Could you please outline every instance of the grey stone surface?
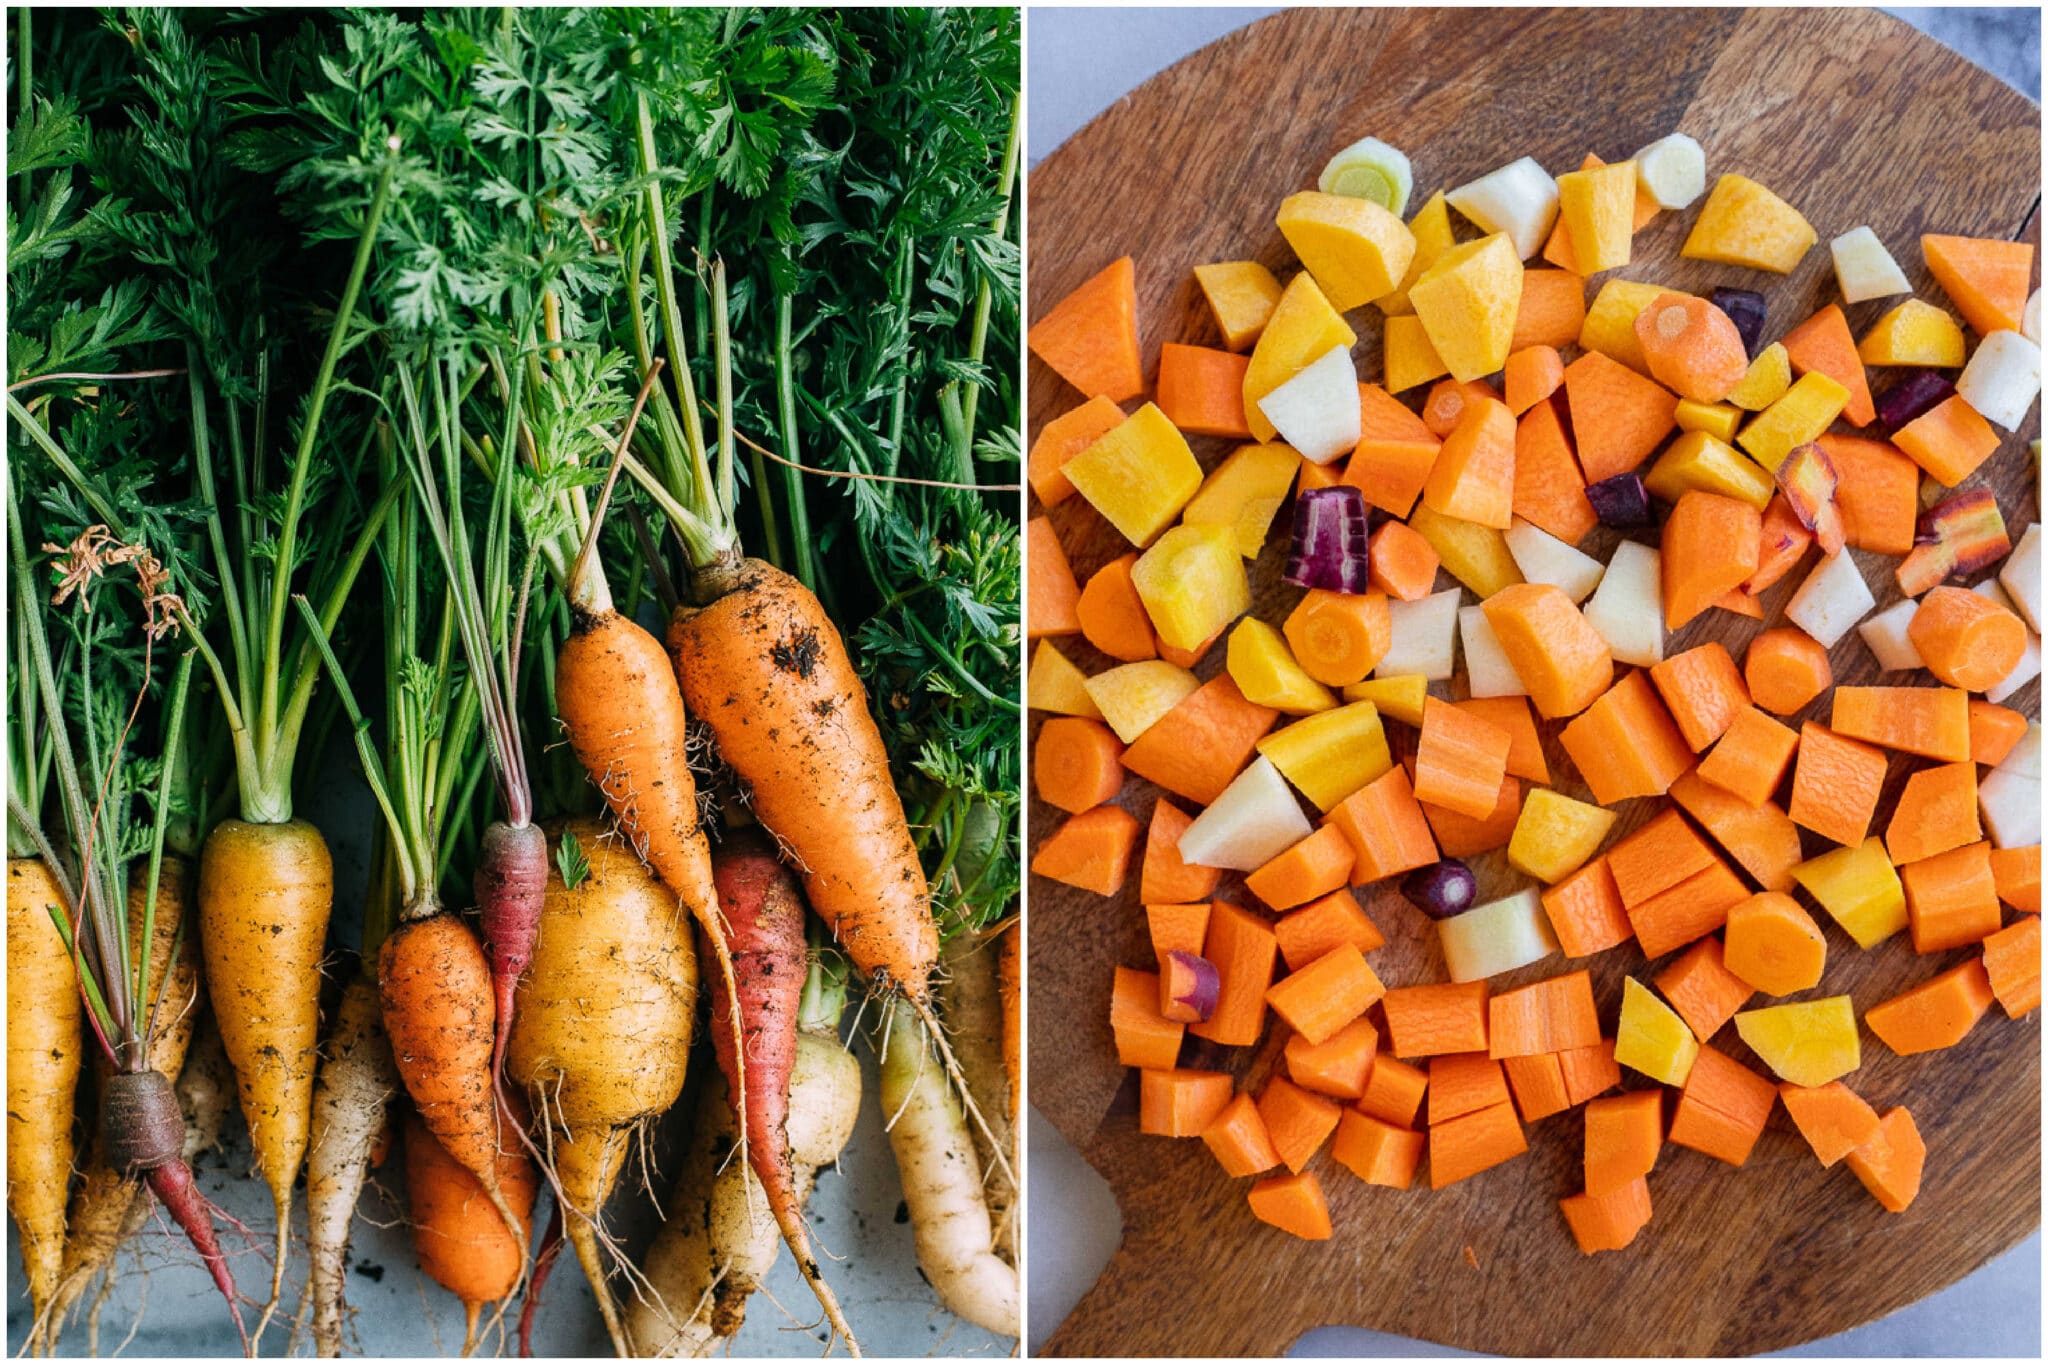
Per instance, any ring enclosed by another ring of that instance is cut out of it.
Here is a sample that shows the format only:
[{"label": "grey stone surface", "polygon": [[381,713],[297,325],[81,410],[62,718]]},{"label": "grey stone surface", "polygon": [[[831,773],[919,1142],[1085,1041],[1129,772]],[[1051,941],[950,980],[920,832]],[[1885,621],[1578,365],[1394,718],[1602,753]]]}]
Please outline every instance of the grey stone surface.
[{"label": "grey stone surface", "polygon": [[[1272,8],[1032,8],[1028,12],[1028,156],[1033,164],[1146,79],[1206,44],[1268,13]],[[1818,1357],[1983,1356],[2038,1357],[2041,1352],[2041,1244],[2038,1232],[2015,1249],[1948,1289],[1883,1320],[1782,1354]],[[1034,1348],[1046,1338],[1099,1275],[1121,1236],[1121,1223],[1108,1187],[1046,1121],[1032,1114],[1028,1339]],[[2040,100],[2040,10],[2022,9],[1888,9],[2036,100]],[[1465,1354],[1424,1342],[1358,1328],[1327,1327],[1272,1347],[1300,1357],[1436,1356]]]}]

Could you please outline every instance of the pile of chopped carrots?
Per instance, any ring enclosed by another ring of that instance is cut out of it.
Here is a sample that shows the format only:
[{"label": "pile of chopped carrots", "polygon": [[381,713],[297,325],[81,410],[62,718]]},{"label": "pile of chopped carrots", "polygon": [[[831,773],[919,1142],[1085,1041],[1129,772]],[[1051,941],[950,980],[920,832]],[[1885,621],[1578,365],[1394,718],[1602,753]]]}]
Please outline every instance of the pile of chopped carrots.
[{"label": "pile of chopped carrots", "polygon": [[[1554,180],[1529,158],[1429,200],[1405,221],[1406,159],[1394,201],[1297,193],[1275,218],[1301,266],[1288,280],[1253,260],[1194,266],[1221,342],[1164,344],[1148,402],[1133,259],[1117,259],[1034,323],[1029,346],[1078,397],[1032,444],[1028,627],[1036,793],[1065,815],[1034,828],[1033,874],[1111,898],[1141,905],[1154,962],[1114,970],[1108,1016],[1120,1062],[1139,1070],[1139,1131],[1203,1141],[1261,1221],[1309,1240],[1334,1235],[1317,1154],[1372,1186],[1445,1188],[1527,1152],[1530,1124],[1584,1106],[1584,1181],[1558,1208],[1583,1253],[1627,1248],[1651,1220],[1656,1161],[1666,1141],[1743,1166],[1780,1101],[1824,1168],[1843,1162],[1887,1211],[1908,1207],[1927,1154],[1908,1106],[1855,1091],[1860,1024],[1901,1057],[1956,1046],[1995,1004],[2019,1020],[2040,1003],[2039,481],[2017,540],[1984,482],[2040,392],[2039,302],[2026,243],[1927,234],[1920,249],[1940,296],[1914,299],[1878,234],[1861,226],[1831,243],[1842,299],[1803,319],[1774,317],[1759,283],[1790,272],[1820,238],[1792,204],[1743,175],[1682,174],[1690,139],[1674,134],[1625,163],[1586,162]],[[1626,279],[1636,234],[1662,214],[1692,211],[1682,256],[1730,267],[1726,285],[1703,298]],[[1908,948],[1942,970],[1887,1001],[1828,992],[1831,957]],[[1383,982],[1371,960],[1389,933],[1438,935],[1445,980]],[[1253,1049],[1273,1030],[1279,1064],[1260,1082],[1181,1065],[1186,1040]],[[1536,964],[1627,951],[1637,945],[1618,1018],[1602,1019],[1586,966],[1531,979]],[[1097,513],[1132,547],[1081,582],[1061,545]],[[1415,907],[1382,932],[1354,892],[1384,881]],[[1385,329],[1378,383],[1351,361],[1359,324]],[[1836,686],[1861,650],[1890,674],[1882,686]],[[1285,588],[1256,582],[1293,525]],[[1898,302],[1856,337],[1849,318],[1875,297]],[[1580,548],[1603,525],[1621,533],[1604,563]],[[1699,644],[1667,653],[1666,637],[1697,621]],[[1730,1055],[1729,1025],[1763,1069]]]}]

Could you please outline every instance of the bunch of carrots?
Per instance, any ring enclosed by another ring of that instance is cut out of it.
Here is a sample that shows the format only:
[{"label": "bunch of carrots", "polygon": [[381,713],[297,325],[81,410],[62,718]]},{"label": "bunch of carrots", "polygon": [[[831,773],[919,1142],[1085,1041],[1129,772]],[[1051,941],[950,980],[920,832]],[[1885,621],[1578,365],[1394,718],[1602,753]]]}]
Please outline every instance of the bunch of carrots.
[{"label": "bunch of carrots", "polygon": [[[121,1247],[160,1203],[208,1269],[248,1354],[286,1333],[330,1357],[349,1347],[348,1247],[365,1191],[398,1180],[418,1265],[464,1305],[463,1348],[526,1351],[561,1242],[574,1249],[617,1353],[702,1355],[729,1348],[785,1243],[833,1344],[858,1354],[861,1310],[841,1303],[804,1205],[862,1114],[862,1063],[843,1032],[850,996],[870,996],[882,1104],[924,1275],[941,1306],[995,1335],[1017,1335],[1015,934],[995,841],[962,848],[1002,801],[969,781],[935,788],[869,685],[922,690],[925,669],[864,664],[848,641],[882,612],[849,591],[831,612],[800,576],[742,546],[742,509],[789,563],[761,463],[742,497],[740,440],[823,486],[784,482],[783,517],[854,520],[833,469],[796,458],[833,429],[798,403],[797,356],[839,347],[830,312],[796,338],[728,279],[727,251],[770,252],[761,277],[810,268],[798,247],[728,225],[795,210],[785,185],[839,91],[865,100],[869,47],[897,41],[987,98],[1014,87],[1014,15],[858,22],[812,13],[512,10],[300,16],[142,11],[111,24],[17,16],[19,126],[10,144],[10,327],[10,608],[9,1189],[31,1291],[24,1346],[48,1352],[91,1292],[94,1341]],[[1015,389],[979,368],[993,311],[1016,281],[992,266],[980,303],[920,340],[973,355],[920,370],[899,401],[905,448],[975,449],[973,408],[1007,416]],[[309,812],[337,762],[360,769],[378,832],[362,914],[335,914],[335,857]],[[216,1134],[225,1076],[274,1211],[267,1238],[210,1205],[186,1160]],[[1005,260],[1015,104],[988,98],[952,168],[1002,212],[946,229]],[[652,1242],[629,1246],[613,1195],[673,1178],[655,1159],[654,1125],[675,1110],[689,1133]],[[783,351],[787,420],[746,433],[734,357]],[[973,678],[1007,643],[998,622],[965,623],[944,652]],[[954,513],[1001,527],[1000,479],[969,464]],[[296,1309],[287,1293],[302,1175],[306,1274]],[[717,106],[748,125],[735,152],[703,118]],[[824,573],[821,545],[804,540],[804,577]],[[930,154],[910,139],[868,156]]]},{"label": "bunch of carrots", "polygon": [[[1032,443],[1028,628],[1036,878],[1129,905],[1133,955],[1108,981],[1104,1044],[1137,1073],[1137,1131],[1202,1141],[1263,1223],[1314,1240],[1414,1182],[1509,1181],[1549,1116],[1584,1108],[1583,1183],[1560,1195],[1558,1228],[1588,1254],[1628,1248],[1650,1224],[1658,1154],[1670,1143],[1743,1166],[1780,1102],[1823,1167],[1844,1162],[1886,1211],[1910,1205],[1929,1159],[1905,1087],[1859,1085],[1859,1024],[1902,1058],[1963,1045],[1994,1005],[2017,1021],[2040,1004],[2039,440],[2020,450],[2040,388],[2040,302],[2028,243],[1925,234],[1923,298],[1868,225],[1831,241],[1838,301],[1786,320],[1768,295],[1820,239],[1793,204],[1740,173],[1707,178],[1709,149],[1678,133],[1628,158],[1553,175],[1528,157],[1408,208],[1415,170],[1398,150],[1368,137],[1279,205],[1272,253],[1192,268],[1216,335],[1143,350],[1138,264],[1116,259],[1036,318],[1028,339],[1046,378],[1078,396]],[[1828,978],[1845,953],[1920,954],[1923,980],[1889,999],[1860,999]],[[1383,981],[1371,957],[1393,935],[1431,943],[1423,979]],[[1646,246],[1682,236],[1694,292],[1643,281]],[[1363,326],[1383,328],[1382,346],[1353,355]]]}]

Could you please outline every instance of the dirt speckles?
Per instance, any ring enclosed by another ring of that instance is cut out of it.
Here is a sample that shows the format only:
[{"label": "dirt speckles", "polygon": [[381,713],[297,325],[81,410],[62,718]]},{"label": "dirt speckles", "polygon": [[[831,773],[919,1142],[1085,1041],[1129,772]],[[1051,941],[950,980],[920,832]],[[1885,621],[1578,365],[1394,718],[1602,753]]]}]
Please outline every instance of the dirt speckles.
[{"label": "dirt speckles", "polygon": [[771,646],[770,657],[777,668],[785,672],[792,672],[806,680],[811,677],[823,652],[823,645],[816,631],[808,626],[803,626],[786,639]]}]

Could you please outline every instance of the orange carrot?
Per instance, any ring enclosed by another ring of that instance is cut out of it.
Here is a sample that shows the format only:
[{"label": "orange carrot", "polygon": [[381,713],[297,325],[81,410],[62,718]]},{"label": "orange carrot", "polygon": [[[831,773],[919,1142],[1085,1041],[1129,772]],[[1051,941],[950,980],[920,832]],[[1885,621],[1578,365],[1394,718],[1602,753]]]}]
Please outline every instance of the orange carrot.
[{"label": "orange carrot", "polygon": [[1343,1027],[1319,1045],[1298,1034],[1290,1038],[1282,1051],[1289,1075],[1296,1084],[1315,1093],[1341,1099],[1357,1100],[1362,1096],[1378,1049],[1378,1033],[1371,1021],[1362,1016]]},{"label": "orange carrot", "polygon": [[1848,546],[1889,555],[1905,556],[1913,547],[1918,511],[1919,470],[1912,460],[1889,442],[1844,434],[1822,434],[1816,441],[1835,467],[1838,480],[1835,495]]},{"label": "orange carrot", "polygon": [[1366,1091],[1356,1106],[1359,1112],[1404,1129],[1411,1128],[1425,1096],[1428,1083],[1427,1071],[1382,1052],[1375,1059],[1367,1078]]},{"label": "orange carrot", "polygon": [[1079,634],[1081,629],[1077,612],[1080,590],[1049,518],[1041,516],[1030,520],[1027,527],[1027,633],[1030,638]]},{"label": "orange carrot", "polygon": [[1148,934],[1155,957],[1162,960],[1175,950],[1199,957],[1204,951],[1210,906],[1207,902],[1176,904],[1146,904]]},{"label": "orange carrot", "polygon": [[1789,891],[1795,882],[1793,871],[1803,858],[1798,828],[1782,808],[1768,800],[1752,807],[1703,781],[1696,771],[1683,776],[1673,783],[1668,794],[1760,885],[1769,890]]},{"label": "orange carrot", "polygon": [[1178,840],[1193,818],[1162,796],[1156,801],[1148,831],[1140,878],[1140,901],[1145,904],[1181,904],[1204,901],[1212,894],[1221,876],[1221,870],[1187,864],[1178,853]]},{"label": "orange carrot", "polygon": [[[2040,1006],[2041,931],[2039,914],[2029,914],[1984,939],[1982,963],[1992,990],[2009,1018],[2020,1018]],[[2026,851],[2034,857],[2038,873],[2038,848]]]},{"label": "orange carrot", "polygon": [[1897,1055],[1905,1056],[1952,1047],[1961,1041],[1989,1008],[1995,998],[1982,958],[1971,960],[1871,1007],[1865,1014],[1865,1024]]},{"label": "orange carrot", "polygon": [[1249,1095],[1240,1093],[1235,1096],[1199,1134],[1229,1176],[1236,1178],[1260,1174],[1280,1164],[1280,1157],[1274,1148],[1256,1104]]},{"label": "orange carrot", "polygon": [[1173,646],[1162,640],[1159,645],[1160,658],[1177,666],[1191,670],[1195,668],[1213,645],[1223,636],[1224,632],[1220,630],[1192,650],[1184,650]]},{"label": "orange carrot", "polygon": [[1667,390],[1600,352],[1588,350],[1566,368],[1563,379],[1580,466],[1589,484],[1633,470],[1649,456],[1676,426],[1676,397]]},{"label": "orange carrot", "polygon": [[1500,1062],[1484,1053],[1475,1052],[1437,1055],[1431,1058],[1429,1066],[1428,1121],[1432,1128],[1453,1118],[1509,1101],[1510,1095]]},{"label": "orange carrot", "polygon": [[[1430,828],[1414,794],[1404,768],[1398,766],[1350,796],[1323,818],[1343,830],[1355,852],[1354,876],[1362,883],[1376,881],[1438,861],[1438,852]],[[1498,787],[1489,797],[1489,809]]]},{"label": "orange carrot", "polygon": [[1224,901],[1212,905],[1204,954],[1220,974],[1217,1005],[1207,1021],[1192,1025],[1190,1032],[1213,1043],[1226,1046],[1249,1046],[1257,1041],[1265,1025],[1266,995],[1272,981],[1277,940],[1263,918]]},{"label": "orange carrot", "polygon": [[1348,888],[1341,888],[1281,917],[1274,926],[1279,951],[1289,971],[1298,971],[1340,945],[1350,944],[1362,952],[1370,952],[1384,945],[1385,939]]},{"label": "orange carrot", "polygon": [[1118,806],[1101,805],[1074,815],[1042,841],[1031,863],[1031,872],[1104,896],[1117,895],[1126,880],[1139,826],[1135,818]]},{"label": "orange carrot", "polygon": [[1503,1059],[1502,1063],[1518,1113],[1525,1124],[1562,1112],[1571,1106],[1561,1064],[1556,1054],[1538,1054]]},{"label": "orange carrot", "polygon": [[2000,445],[1999,433],[1959,395],[1949,397],[1893,433],[1893,442],[1930,476],[1943,486],[1954,487],[1970,476]]},{"label": "orange carrot", "polygon": [[1819,1087],[1802,1087],[1786,1082],[1779,1085],[1779,1094],[1794,1123],[1824,1167],[1830,1167],[1877,1135],[1881,1123],[1876,1112],[1863,1099],[1838,1080]]},{"label": "orange carrot", "polygon": [[1576,345],[1585,319],[1584,280],[1577,273],[1560,270],[1530,269],[1524,271],[1511,348],[1517,350],[1538,345],[1557,347]]},{"label": "orange carrot", "polygon": [[1425,700],[1423,721],[1416,756],[1414,798],[1477,818],[1489,817],[1496,807],[1512,736],[1499,726],[1441,699],[1430,697]]},{"label": "orange carrot", "polygon": [[1715,786],[1751,806],[1760,806],[1772,797],[1789,769],[1798,741],[1797,734],[1753,705],[1746,705],[1736,712],[1722,735],[1695,770],[1700,779]]},{"label": "orange carrot", "polygon": [[1368,503],[1403,519],[1409,515],[1438,457],[1441,441],[1414,412],[1377,385],[1360,385],[1362,408],[1361,437],[1345,468],[1343,482],[1359,488]]},{"label": "orange carrot", "polygon": [[1584,1189],[1595,1198],[1612,1193],[1652,1173],[1664,1139],[1661,1089],[1650,1089],[1589,1101],[1585,1110]]},{"label": "orange carrot", "polygon": [[1895,804],[1885,834],[1886,849],[1894,864],[1906,864],[1975,842],[1983,836],[1977,808],[1977,773],[1975,764],[1966,761],[1935,766],[1911,773]]},{"label": "orange carrot", "polygon": [[1110,1012],[1110,1025],[1120,1065],[1169,1071],[1176,1066],[1186,1024],[1166,1017],[1160,1011],[1161,990],[1159,974],[1118,966],[1114,973]]},{"label": "orange carrot", "polygon": [[1966,691],[1983,691],[2002,681],[2017,666],[2027,647],[2027,628],[2015,613],[1982,595],[1957,587],[1939,586],[1926,593],[1909,623],[1908,636],[1930,673],[1943,682]]},{"label": "orange carrot", "polygon": [[1585,480],[1562,422],[1560,400],[1553,397],[1535,402],[1517,422],[1512,513],[1574,546],[1598,524],[1598,518],[1585,494]]},{"label": "orange carrot", "polygon": [[1247,877],[1246,888],[1274,910],[1285,911],[1346,887],[1355,856],[1341,829],[1327,825],[1277,855]]},{"label": "orange carrot", "polygon": [[1890,1212],[1904,1212],[1920,1191],[1926,1149],[1908,1109],[1896,1107],[1882,1115],[1878,1135],[1846,1156],[1849,1166],[1875,1198]]},{"label": "orange carrot", "polygon": [[1460,812],[1424,802],[1420,804],[1443,857],[1465,858],[1505,847],[1511,839],[1522,808],[1522,785],[1513,776],[1503,776],[1492,808],[1487,815],[1475,819]]},{"label": "orange carrot", "polygon": [[1482,603],[1485,618],[1539,713],[1549,720],[1577,715],[1604,693],[1613,681],[1613,660],[1608,644],[1561,588],[1547,584],[1520,583],[1500,589]]},{"label": "orange carrot", "polygon": [[[508,1296],[518,1281],[524,1262],[523,1245],[492,1202],[480,1197],[484,1188],[478,1178],[444,1151],[418,1116],[409,1116],[405,1130],[406,1182],[415,1253],[424,1272],[463,1301],[467,1325],[465,1354],[476,1342],[482,1306]],[[492,1175],[505,1203],[522,1224],[528,1220],[538,1190],[534,1168],[522,1151],[500,1149]]]},{"label": "orange carrot", "polygon": [[1755,989],[1771,996],[1786,996],[1818,985],[1826,961],[1826,942],[1818,925],[1792,897],[1782,892],[1763,891],[1728,909],[1723,961],[1728,971]]},{"label": "orange carrot", "polygon": [[1997,896],[2004,903],[2026,913],[2038,914],[2040,906],[2041,862],[2040,845],[1994,849],[1989,854]]},{"label": "orange carrot", "polygon": [[1402,1059],[1460,1052],[1485,1052],[1487,1048],[1487,1002],[1489,994],[1485,981],[1466,983],[1442,983],[1389,989],[1381,999],[1393,1054]]},{"label": "orange carrot", "polygon": [[1041,800],[1076,815],[1113,799],[1121,789],[1123,770],[1119,762],[1124,747],[1103,722],[1073,717],[1054,717],[1044,722],[1032,752],[1032,777]]},{"label": "orange carrot", "polygon": [[1342,1116],[1331,1149],[1331,1157],[1367,1183],[1399,1189],[1409,1188],[1425,1147],[1425,1135],[1365,1113],[1347,1110]]},{"label": "orange carrot", "polygon": [[1668,1135],[1670,1142],[1696,1150],[1736,1166],[1743,1166],[1765,1126],[1778,1095],[1776,1085],[1710,1046],[1702,1045],[1681,1093]]},{"label": "orange carrot", "polygon": [[1428,541],[1404,522],[1390,519],[1373,532],[1369,545],[1370,582],[1373,588],[1397,600],[1418,601],[1430,595],[1434,588],[1440,557]]},{"label": "orange carrot", "polygon": [[1275,1150],[1291,1172],[1300,1172],[1336,1128],[1341,1111],[1340,1106],[1277,1075],[1271,1079],[1257,1101],[1260,1115]]},{"label": "orange carrot", "polygon": [[1247,439],[1252,435],[1244,410],[1243,381],[1250,362],[1249,355],[1174,343],[1162,345],[1157,376],[1155,402],[1168,419],[1184,433]]},{"label": "orange carrot", "polygon": [[1563,380],[1563,363],[1556,349],[1546,344],[1516,351],[1508,357],[1504,373],[1504,400],[1512,414],[1519,418],[1537,403],[1547,398],[1559,388]]},{"label": "orange carrot", "polygon": [[1789,811],[1793,822],[1839,844],[1850,847],[1861,843],[1877,805],[1887,766],[1884,754],[1873,746],[1842,736],[1810,720],[1802,726]]},{"label": "orange carrot", "polygon": [[1743,586],[1747,594],[1759,594],[1777,582],[1798,564],[1811,544],[1813,537],[1781,491],[1773,494],[1760,525],[1758,566]]},{"label": "orange carrot", "polygon": [[1749,889],[1726,865],[1717,861],[1713,866],[1626,911],[1644,955],[1653,959],[1682,947],[1724,926],[1729,909],[1748,898]]},{"label": "orange carrot", "polygon": [[1028,479],[1042,506],[1050,508],[1066,500],[1076,491],[1064,474],[1064,464],[1120,423],[1128,416],[1115,402],[1103,397],[1094,397],[1044,424],[1032,446],[1027,459]]},{"label": "orange carrot", "polygon": [[1605,857],[1597,858],[1542,893],[1542,903],[1565,956],[1574,958],[1588,956],[1622,944],[1634,935]]},{"label": "orange carrot", "polygon": [[1196,1137],[1220,1114],[1233,1096],[1233,1080],[1227,1073],[1177,1068],[1141,1070],[1140,1075],[1139,1131],[1146,1134],[1170,1137]]},{"label": "orange carrot", "polygon": [[1754,994],[1753,986],[1726,967],[1721,940],[1710,935],[1698,941],[1654,978],[1658,990],[1700,1042],[1708,1042]]},{"label": "orange carrot", "polygon": [[1794,625],[1764,630],[1752,639],[1744,664],[1744,677],[1752,702],[1763,709],[1781,716],[1792,715],[1826,692],[1833,681],[1826,648]]},{"label": "orange carrot", "polygon": [[1743,710],[1750,709],[1750,696],[1742,675],[1723,644],[1713,641],[1669,657],[1651,668],[1651,678],[1680,732],[1695,752],[1703,751],[1720,738]]},{"label": "orange carrot", "polygon": [[2029,721],[2021,712],[1977,698],[1968,700],[1969,760],[1994,767],[2003,761],[2027,730]]},{"label": "orange carrot", "polygon": [[1724,593],[1750,579],[1758,566],[1761,541],[1761,513],[1745,501],[1693,488],[1682,494],[1664,526],[1662,536],[1662,589],[1667,629],[1676,631],[1714,603]]},{"label": "orange carrot", "polygon": [[1717,860],[1712,850],[1676,810],[1666,809],[1609,849],[1605,856],[1624,907],[1634,907],[1714,865]]},{"label": "orange carrot", "polygon": [[1818,372],[1836,381],[1849,392],[1841,416],[1853,426],[1866,426],[1873,422],[1876,415],[1861,357],[1840,306],[1831,302],[1780,339],[1796,375]]},{"label": "orange carrot", "polygon": [[1498,1059],[1560,1052],[1599,1044],[1600,1028],[1588,971],[1582,970],[1534,983],[1491,997],[1489,1004],[1489,1053]]},{"label": "orange carrot", "polygon": [[1940,234],[1922,234],[1921,245],[1928,270],[1980,337],[1996,330],[2019,330],[2031,275],[2033,248],[2031,243],[2001,239],[1982,239]]},{"label": "orange carrot", "polygon": [[1204,806],[1214,801],[1250,760],[1258,740],[1271,728],[1279,712],[1246,700],[1226,671],[1217,675],[1178,703],[1131,744],[1122,757],[1125,768],[1167,790]]},{"label": "orange carrot", "polygon": [[1355,945],[1343,944],[1268,989],[1266,1001],[1294,1030],[1314,1045],[1323,1043],[1360,1016],[1384,994],[1385,988]]},{"label": "orange carrot", "polygon": [[1571,1104],[1579,1105],[1617,1086],[1621,1079],[1619,1066],[1615,1059],[1615,1040],[1607,1037],[1596,1046],[1570,1050],[1557,1054]]},{"label": "orange carrot", "polygon": [[1442,438],[1442,446],[1423,486],[1422,502],[1432,510],[1449,517],[1505,531],[1512,523],[1516,422],[1506,405],[1490,393],[1466,394],[1456,425]]},{"label": "orange carrot", "polygon": [[1576,1243],[1584,1254],[1626,1249],[1652,1216],[1647,1181],[1639,1178],[1607,1194],[1599,1196],[1583,1193],[1560,1200],[1560,1205]]},{"label": "orange carrot", "polygon": [[1328,1207],[1313,1171],[1285,1176],[1267,1177],[1254,1185],[1248,1196],[1252,1213],[1261,1221],[1306,1240],[1327,1240],[1332,1234]]},{"label": "orange carrot", "polygon": [[1317,681],[1333,687],[1345,687],[1362,680],[1378,665],[1391,643],[1391,617],[1385,593],[1375,591],[1355,594],[1311,589],[1285,620],[1282,630],[1300,667]]},{"label": "orange carrot", "polygon": [[1134,265],[1129,256],[1116,259],[1039,316],[1027,333],[1028,348],[1075,388],[1088,396],[1102,396],[1119,403],[1140,395],[1145,388],[1139,352]]},{"label": "orange carrot", "polygon": [[1690,295],[1669,293],[1658,296],[1635,317],[1633,328],[1652,378],[1683,398],[1705,403],[1718,403],[1742,381],[1750,363],[1741,335],[1727,315],[1710,301]]},{"label": "orange carrot", "polygon": [[1551,780],[1543,752],[1542,739],[1526,698],[1512,697],[1472,698],[1455,703],[1459,708],[1478,715],[1508,732],[1511,738],[1506,767],[1508,775],[1546,786]]},{"label": "orange carrot", "polygon": [[1081,590],[1074,608],[1082,635],[1101,652],[1123,662],[1138,662],[1158,657],[1158,640],[1150,618],[1132,582],[1132,569],[1138,557],[1133,551],[1102,565]]},{"label": "orange carrot", "polygon": [[1492,1167],[1527,1151],[1527,1142],[1512,1103],[1505,1101],[1431,1127],[1429,1141],[1431,1187],[1438,1190]]},{"label": "orange carrot", "polygon": [[1634,796],[1662,795],[1693,762],[1693,754],[1657,696],[1645,670],[1633,670],[1617,680],[1595,703],[1566,725],[1559,739],[1598,803],[1609,806]]},{"label": "orange carrot", "polygon": [[1948,762],[1970,760],[1972,717],[1969,701],[1961,690],[1944,687],[1871,687],[1841,686],[1833,692],[1830,726],[1838,733],[1886,748]]},{"label": "orange carrot", "polygon": [[2002,917],[1987,842],[1982,841],[1898,868],[1904,888],[1915,950],[1924,954],[1979,943],[1999,929]]},{"label": "orange carrot", "polygon": [[1482,397],[1498,402],[1503,395],[1484,379],[1461,382],[1447,377],[1433,386],[1425,401],[1420,415],[1425,427],[1440,440],[1448,437],[1466,415],[1470,406]]}]

